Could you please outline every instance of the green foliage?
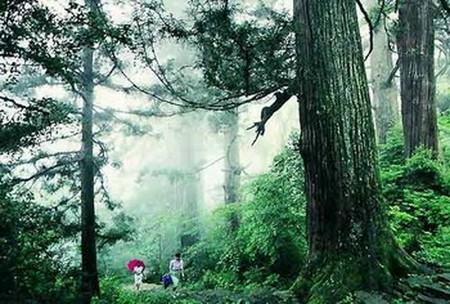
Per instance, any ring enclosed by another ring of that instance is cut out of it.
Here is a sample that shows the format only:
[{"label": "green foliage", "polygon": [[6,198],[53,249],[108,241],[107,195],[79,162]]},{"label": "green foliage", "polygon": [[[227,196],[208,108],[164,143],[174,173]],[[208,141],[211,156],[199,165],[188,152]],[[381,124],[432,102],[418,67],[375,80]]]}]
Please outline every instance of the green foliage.
[{"label": "green foliage", "polygon": [[132,236],[136,231],[134,218],[125,214],[121,211],[120,213],[112,217],[112,225],[106,228],[106,224],[104,223],[101,224],[102,231],[97,234],[98,242],[98,247],[102,247],[106,245],[111,246],[120,241],[128,241],[132,239]]},{"label": "green foliage", "polygon": [[[207,288],[241,289],[243,285],[250,289],[259,286],[287,287],[297,275],[304,261],[306,252],[305,225],[305,199],[302,192],[303,176],[302,163],[299,154],[291,143],[275,159],[270,171],[255,178],[245,187],[241,203],[229,205],[216,211],[213,221],[214,229],[207,237],[189,251],[187,258],[191,264],[189,273],[198,287]],[[235,227],[236,219],[239,225]]]},{"label": "green foliage", "polygon": [[79,5],[73,0],[61,5],[67,14],[58,13],[41,1],[31,0],[29,1],[8,1],[4,7],[0,7],[0,22],[3,26],[1,30],[0,43],[2,50],[0,57],[14,58],[16,62],[38,64],[44,71],[46,75],[63,79],[67,84],[81,83],[75,70],[79,66],[81,51],[85,46],[92,46],[99,43],[108,44],[110,48],[115,43],[128,43],[129,25],[122,25],[118,26],[111,24],[100,10],[93,12],[85,5]]},{"label": "green foliage", "polygon": [[25,106],[11,99],[3,98],[0,95],[0,100],[5,99],[10,105],[10,107],[4,107],[0,114],[0,123],[2,127],[0,130],[0,153],[13,152],[28,147],[33,146],[39,138],[43,137],[48,138],[53,134],[57,126],[64,123],[69,123],[73,120],[69,119],[69,114],[74,110],[70,105],[58,103],[54,100],[45,98],[43,99],[33,99],[29,100],[29,105]]},{"label": "green foliage", "polygon": [[0,279],[0,297],[7,302],[20,303],[58,303],[73,303],[79,274],[65,257],[63,245],[65,241],[73,239],[77,230],[65,225],[65,217],[63,212],[57,209],[41,206],[33,202],[34,198],[29,192],[5,192],[9,189],[3,185],[0,189],[0,215],[2,219],[0,226],[0,269],[2,269],[2,275]]},{"label": "green foliage", "polygon": [[265,6],[260,2],[258,6],[251,10],[247,10],[235,2],[225,3],[210,3],[207,7],[200,1],[192,1],[190,14],[194,22],[194,30],[196,34],[193,38],[194,45],[199,51],[199,65],[203,72],[205,81],[209,85],[234,94],[252,94],[288,85],[293,78],[294,40],[291,21],[286,12],[277,12]]},{"label": "green foliage", "polygon": [[101,280],[101,284],[102,296],[94,298],[92,302],[94,304],[132,304],[141,303],[164,304],[170,303],[177,304],[200,304],[201,302],[195,300],[181,299],[174,299],[173,294],[159,290],[147,292],[136,292],[131,289],[124,289],[120,280],[114,277],[107,277]]},{"label": "green foliage", "polygon": [[276,303],[296,303],[290,293],[286,292],[278,292],[274,290],[266,288],[255,289],[247,292],[236,292],[220,289],[212,290],[196,291],[180,290],[176,294],[169,290],[163,290],[157,287],[152,290],[144,290],[137,292],[129,288],[124,288],[119,279],[112,277],[107,277],[101,280],[102,295],[93,299],[93,304],[131,304],[140,303],[163,304],[169,303],[180,304],[199,304],[203,303],[214,304],[234,303],[239,304]]},{"label": "green foliage", "polygon": [[440,116],[438,121],[438,125],[440,136],[439,140],[440,146],[441,147],[444,158],[446,160],[450,159],[450,115],[446,114],[441,116]]},{"label": "green foliage", "polygon": [[390,139],[383,145],[381,145],[379,153],[379,162],[381,167],[384,168],[393,165],[402,165],[405,161],[404,143],[402,129],[400,125],[397,125],[389,131],[388,138]]},{"label": "green foliage", "polygon": [[[418,259],[426,263],[442,265],[448,267],[450,266],[450,257],[444,253],[450,251],[450,239],[448,235],[450,227],[450,194],[449,171],[448,165],[434,159],[431,151],[419,149],[411,158],[402,160],[400,155],[391,151],[401,151],[399,140],[394,135],[381,152],[382,158],[382,169],[381,174],[384,195],[389,204],[390,222],[399,243],[411,254]],[[389,156],[393,158],[389,163]]]},{"label": "green foliage", "polygon": [[[152,88],[152,94],[158,99],[187,107],[220,110],[230,110],[240,104],[260,99],[284,87],[291,86],[295,77],[295,56],[294,33],[291,17],[287,10],[276,10],[263,4],[262,1],[250,4],[239,1],[204,1],[190,0],[187,19],[181,20],[176,18],[166,10],[161,0],[151,0],[139,4],[135,9],[133,22],[134,30],[132,51],[143,64],[152,71],[163,84]],[[195,64],[180,62],[175,66],[174,61],[160,62],[154,51],[160,41],[180,42],[195,50]],[[247,101],[239,100],[239,98],[247,95]]]}]

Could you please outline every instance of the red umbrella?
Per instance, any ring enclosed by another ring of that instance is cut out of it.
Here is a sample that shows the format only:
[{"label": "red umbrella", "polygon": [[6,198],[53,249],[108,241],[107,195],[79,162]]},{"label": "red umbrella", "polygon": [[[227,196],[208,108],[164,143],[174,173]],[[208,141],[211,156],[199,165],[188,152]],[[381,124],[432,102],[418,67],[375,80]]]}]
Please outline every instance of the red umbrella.
[{"label": "red umbrella", "polygon": [[145,269],[145,265],[143,261],[142,260],[134,259],[128,262],[126,266],[129,271],[133,271],[135,267],[140,266],[144,267]]}]

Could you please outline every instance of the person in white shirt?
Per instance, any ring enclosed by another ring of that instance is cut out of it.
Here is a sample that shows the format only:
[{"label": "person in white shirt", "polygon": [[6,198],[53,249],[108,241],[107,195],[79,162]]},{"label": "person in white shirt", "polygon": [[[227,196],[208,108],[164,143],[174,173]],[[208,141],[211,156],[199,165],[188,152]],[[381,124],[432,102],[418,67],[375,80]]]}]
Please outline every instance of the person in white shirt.
[{"label": "person in white shirt", "polygon": [[169,271],[173,284],[174,289],[177,288],[178,284],[179,284],[180,278],[184,278],[184,268],[183,261],[181,258],[181,253],[176,253],[174,259],[170,261],[169,267]]},{"label": "person in white shirt", "polygon": [[135,266],[133,270],[135,282],[135,287],[138,292],[140,288],[143,283],[144,276],[143,271],[144,273],[144,267],[142,266]]}]

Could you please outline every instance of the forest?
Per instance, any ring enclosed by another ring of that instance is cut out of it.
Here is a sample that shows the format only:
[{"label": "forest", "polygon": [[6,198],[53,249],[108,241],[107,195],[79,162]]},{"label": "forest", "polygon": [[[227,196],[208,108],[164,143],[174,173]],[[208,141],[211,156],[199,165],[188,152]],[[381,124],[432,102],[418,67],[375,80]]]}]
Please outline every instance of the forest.
[{"label": "forest", "polygon": [[0,0],[0,304],[131,304],[135,303],[184,304],[360,303],[365,304],[450,303],[450,1],[444,0]]}]

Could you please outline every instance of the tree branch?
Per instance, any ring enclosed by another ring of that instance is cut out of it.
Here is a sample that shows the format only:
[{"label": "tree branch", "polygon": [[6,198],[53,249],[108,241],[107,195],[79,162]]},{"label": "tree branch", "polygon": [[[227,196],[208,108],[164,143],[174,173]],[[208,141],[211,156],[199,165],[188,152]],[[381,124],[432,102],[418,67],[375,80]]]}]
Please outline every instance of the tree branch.
[{"label": "tree branch", "polygon": [[157,117],[162,118],[167,117],[171,117],[188,113],[192,112],[195,110],[189,109],[185,109],[181,111],[177,111],[172,113],[159,113],[149,110],[123,110],[111,108],[107,108],[95,105],[94,106],[94,107],[108,113],[117,113],[121,114],[132,115],[140,117]]},{"label": "tree branch", "polygon": [[392,83],[393,79],[394,79],[395,75],[399,69],[400,66],[398,58],[394,67],[388,76],[388,77],[384,83],[385,87],[389,87]]},{"label": "tree branch", "polygon": [[[50,173],[56,169],[64,166],[68,164],[69,162],[58,162],[54,165],[43,169],[28,177],[22,178],[16,178],[11,181],[11,185],[15,185],[21,183],[26,182],[37,179]],[[69,161],[71,162],[69,163],[73,163],[73,161]]]},{"label": "tree branch", "polygon": [[15,106],[21,109],[29,109],[29,106],[21,104],[22,103],[19,103],[13,99],[9,98],[5,96],[0,96],[0,99],[6,102],[12,103]]},{"label": "tree branch", "polygon": [[97,80],[95,84],[98,85],[100,85],[106,82],[110,77],[116,69],[118,67],[117,64],[118,64],[117,62],[113,62],[113,65],[108,73],[104,75],[101,75],[97,76]]},{"label": "tree branch", "polygon": [[42,154],[38,155],[26,160],[22,160],[14,163],[6,164],[9,166],[17,166],[24,165],[28,164],[35,163],[40,160],[49,158],[54,157],[62,156],[73,155],[79,153],[79,151],[67,151],[65,152],[60,152],[49,154]]},{"label": "tree branch", "polygon": [[207,169],[208,168],[212,166],[218,162],[224,159],[225,157],[223,156],[213,161],[206,165],[204,165],[204,166],[193,171],[192,174],[195,174]]},{"label": "tree branch", "polygon": [[366,61],[371,53],[373,49],[373,35],[374,27],[367,12],[364,7],[360,0],[356,0],[356,2],[367,23],[368,23],[369,29],[369,51],[367,55],[365,56],[364,61]]}]

